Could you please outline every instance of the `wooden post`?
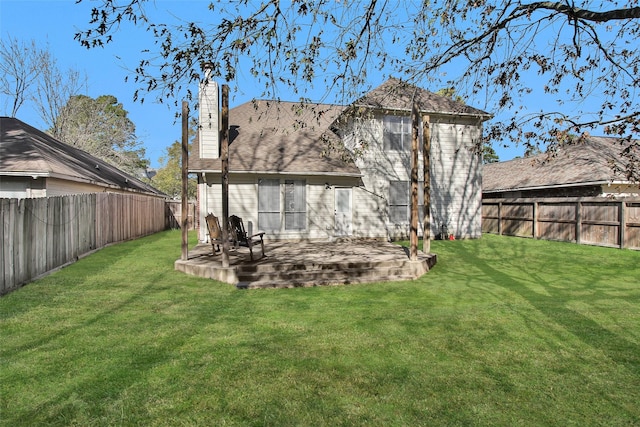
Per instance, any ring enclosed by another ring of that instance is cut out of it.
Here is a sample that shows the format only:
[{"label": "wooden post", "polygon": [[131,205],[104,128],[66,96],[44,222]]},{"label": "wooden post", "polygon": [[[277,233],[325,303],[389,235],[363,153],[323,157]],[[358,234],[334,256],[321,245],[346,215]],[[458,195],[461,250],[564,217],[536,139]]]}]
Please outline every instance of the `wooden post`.
[{"label": "wooden post", "polygon": [[626,232],[625,227],[626,229],[626,201],[620,201],[619,222],[619,246],[621,249],[625,248]]},{"label": "wooden post", "polygon": [[427,114],[422,117],[423,129],[423,252],[428,254],[430,251],[431,232],[430,213],[431,212],[430,205],[431,204],[430,197],[430,154],[431,148],[430,125],[430,118]]},{"label": "wooden post", "polygon": [[188,259],[188,129],[189,109],[187,101],[182,101],[182,158],[181,177],[182,181],[181,196],[181,225],[182,235],[181,258],[183,261]]},{"label": "wooden post", "polygon": [[414,98],[411,111],[412,126],[411,166],[411,181],[410,186],[411,190],[410,227],[410,261],[417,261],[418,241],[418,236],[417,232],[418,224],[418,150],[419,128],[419,121],[418,106]]},{"label": "wooden post", "polygon": [[533,205],[533,210],[532,214],[533,218],[532,231],[532,235],[533,239],[537,239],[538,237],[538,202],[534,200]]},{"label": "wooden post", "polygon": [[576,209],[575,216],[576,216],[575,223],[575,241],[578,245],[579,244],[581,243],[581,239],[582,217],[582,203],[579,199],[576,203]]},{"label": "wooden post", "polygon": [[229,196],[229,134],[228,130],[229,126],[229,89],[228,85],[222,85],[221,134],[221,163],[222,185],[222,237],[223,241],[222,250],[222,267],[225,268],[229,267],[229,212],[228,202]]}]

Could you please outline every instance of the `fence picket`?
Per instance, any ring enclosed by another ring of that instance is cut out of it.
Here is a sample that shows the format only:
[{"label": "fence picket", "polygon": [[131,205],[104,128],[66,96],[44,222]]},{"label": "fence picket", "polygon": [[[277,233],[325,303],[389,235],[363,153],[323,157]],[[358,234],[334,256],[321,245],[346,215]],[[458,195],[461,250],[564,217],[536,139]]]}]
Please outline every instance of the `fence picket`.
[{"label": "fence picket", "polygon": [[136,238],[165,229],[165,200],[157,197],[134,194],[92,193],[75,195],[28,199],[0,199],[0,218],[2,225],[0,232],[2,260],[0,264],[0,296],[51,270],[76,260],[84,254],[112,243]]},{"label": "fence picket", "polygon": [[565,199],[483,199],[482,228],[484,233],[489,233],[539,238],[549,240],[569,241],[583,244],[634,249],[640,249],[640,199],[630,198],[615,201],[597,198],[567,198]]}]

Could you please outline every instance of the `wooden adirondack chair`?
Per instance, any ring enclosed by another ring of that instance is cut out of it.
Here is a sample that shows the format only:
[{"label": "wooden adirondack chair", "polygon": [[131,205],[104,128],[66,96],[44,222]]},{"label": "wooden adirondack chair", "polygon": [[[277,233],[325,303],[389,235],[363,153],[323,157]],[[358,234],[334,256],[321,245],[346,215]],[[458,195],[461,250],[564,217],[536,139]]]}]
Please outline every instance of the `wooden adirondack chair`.
[{"label": "wooden adirondack chair", "polygon": [[229,217],[229,222],[231,238],[236,245],[249,247],[251,260],[253,261],[253,246],[259,242],[261,245],[262,255],[264,258],[264,244],[263,237],[265,233],[261,232],[249,236],[244,227],[242,218],[234,215]]},{"label": "wooden adirondack chair", "polygon": [[218,218],[211,213],[209,213],[205,218],[209,234],[209,239],[213,249],[213,255],[220,251],[220,245],[223,244],[222,231]]}]

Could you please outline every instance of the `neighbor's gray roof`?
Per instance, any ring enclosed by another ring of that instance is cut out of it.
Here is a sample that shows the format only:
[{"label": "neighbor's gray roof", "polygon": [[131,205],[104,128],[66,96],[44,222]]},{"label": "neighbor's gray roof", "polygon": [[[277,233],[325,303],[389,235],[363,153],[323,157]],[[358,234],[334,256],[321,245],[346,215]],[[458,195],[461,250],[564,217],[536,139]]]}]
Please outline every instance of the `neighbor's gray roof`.
[{"label": "neighbor's gray roof", "polygon": [[369,92],[354,103],[354,106],[391,110],[411,111],[412,107],[411,103],[414,95],[415,94],[421,112],[426,113],[452,115],[472,116],[487,120],[491,118],[491,114],[456,101],[450,98],[433,93],[408,83],[396,78],[390,78],[386,82]]},{"label": "neighbor's gray roof", "polygon": [[50,177],[95,184],[101,186],[137,192],[147,193],[163,196],[164,194],[151,186],[107,163],[79,149],[61,142],[49,135],[15,118],[0,117],[0,175],[13,176]]},{"label": "neighbor's gray roof", "polygon": [[[334,150],[327,150],[329,141],[338,147],[342,146],[339,138],[328,127],[342,111],[344,107],[322,104],[307,104],[301,109],[301,103],[258,100],[248,102],[230,110],[229,115],[230,136],[229,157],[229,168],[231,172],[274,173],[313,175],[331,174],[342,176],[361,176],[360,171],[352,161],[346,161]],[[199,141],[196,137],[189,162],[189,170],[193,172],[204,171],[221,171],[221,159],[200,159],[198,155],[199,149]]]},{"label": "neighbor's gray roof", "polygon": [[555,156],[545,153],[525,158],[520,158],[508,161],[486,164],[483,169],[483,192],[510,191],[554,187],[601,184],[616,182],[626,182],[624,175],[614,171],[614,167],[625,169],[626,163],[621,153],[625,146],[619,138],[603,137],[596,137],[590,136],[582,143],[561,146]]}]

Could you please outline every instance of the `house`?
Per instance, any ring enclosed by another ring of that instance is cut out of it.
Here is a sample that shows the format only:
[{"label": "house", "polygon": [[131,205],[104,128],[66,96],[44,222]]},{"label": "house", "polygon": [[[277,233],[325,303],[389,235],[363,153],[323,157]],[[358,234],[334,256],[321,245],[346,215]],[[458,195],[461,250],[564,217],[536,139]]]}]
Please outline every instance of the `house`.
[{"label": "house", "polygon": [[627,179],[624,172],[628,161],[621,153],[630,144],[618,138],[589,136],[581,143],[563,145],[553,154],[544,153],[529,157],[484,165],[483,199],[508,198],[573,197],[620,197],[640,195],[639,185]]},{"label": "house", "polygon": [[[429,115],[431,142],[431,232],[434,236],[444,224],[458,238],[473,238],[481,236],[481,155],[479,149],[483,122],[490,118],[490,114],[394,79],[390,79],[349,106],[259,100],[246,103],[229,110],[229,213],[242,217],[249,229],[265,231],[267,238],[293,240],[329,240],[346,237],[384,239],[406,238],[409,233],[409,210],[411,123],[411,99],[416,96],[422,115]],[[199,238],[206,241],[205,215],[210,212],[222,215],[222,206],[218,87],[215,82],[207,81],[200,88],[200,132],[194,143],[189,163],[189,172],[197,174],[201,225]]]},{"label": "house", "polygon": [[49,135],[15,118],[0,117],[0,198],[31,198],[95,192],[139,193],[161,197],[166,196],[151,186],[86,152],[61,142]]}]

